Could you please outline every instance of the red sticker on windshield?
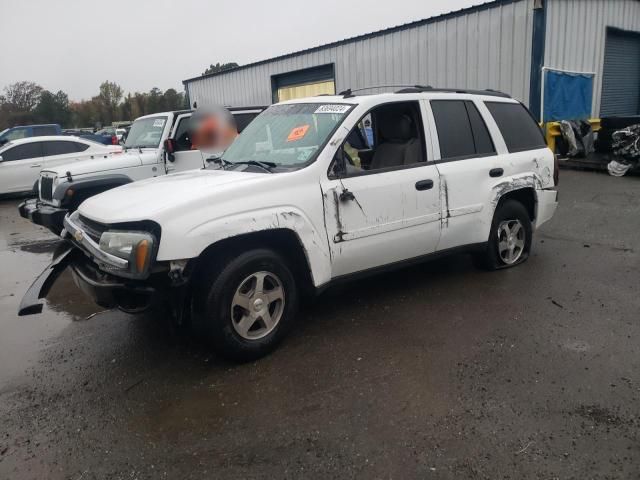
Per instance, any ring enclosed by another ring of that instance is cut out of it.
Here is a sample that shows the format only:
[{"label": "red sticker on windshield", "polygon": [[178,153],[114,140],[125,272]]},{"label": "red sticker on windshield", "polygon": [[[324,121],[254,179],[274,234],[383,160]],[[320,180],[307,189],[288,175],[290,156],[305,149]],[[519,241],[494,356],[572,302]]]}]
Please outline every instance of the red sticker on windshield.
[{"label": "red sticker on windshield", "polygon": [[287,142],[291,142],[299,140],[303,138],[307,132],[310,127],[310,125],[302,125],[292,129],[287,138]]}]

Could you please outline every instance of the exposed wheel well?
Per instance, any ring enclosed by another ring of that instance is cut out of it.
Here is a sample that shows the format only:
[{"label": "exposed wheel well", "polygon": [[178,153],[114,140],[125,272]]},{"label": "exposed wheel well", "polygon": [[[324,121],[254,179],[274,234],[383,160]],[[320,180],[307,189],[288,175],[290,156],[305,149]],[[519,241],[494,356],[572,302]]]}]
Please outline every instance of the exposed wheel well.
[{"label": "exposed wheel well", "polygon": [[535,220],[536,210],[536,196],[533,188],[523,188],[515,190],[506,193],[500,197],[498,205],[499,206],[507,200],[515,200],[522,204],[527,210],[529,217],[532,222]]},{"label": "exposed wheel well", "polygon": [[256,248],[269,248],[280,254],[287,262],[298,284],[299,289],[304,296],[309,295],[314,290],[310,267],[303,247],[296,233],[288,229],[272,229],[258,232],[253,232],[232,237],[221,240],[211,245],[205,249],[190,267],[194,269],[193,274],[198,275],[200,269],[221,257],[227,258],[248,250]]}]

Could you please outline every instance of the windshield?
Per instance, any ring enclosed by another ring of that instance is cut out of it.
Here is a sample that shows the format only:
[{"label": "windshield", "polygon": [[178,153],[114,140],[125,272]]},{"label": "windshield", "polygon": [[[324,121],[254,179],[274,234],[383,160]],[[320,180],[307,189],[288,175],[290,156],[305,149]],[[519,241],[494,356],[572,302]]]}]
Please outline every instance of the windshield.
[{"label": "windshield", "polygon": [[152,117],[136,120],[132,125],[124,146],[126,148],[158,148],[167,119],[166,115],[165,116]]},{"label": "windshield", "polygon": [[293,104],[275,105],[267,109],[248,125],[225,152],[222,157],[223,161],[232,163],[254,161],[286,168],[299,168],[312,162],[316,155],[348,113],[352,107],[345,104],[332,104],[311,103],[307,104]]}]

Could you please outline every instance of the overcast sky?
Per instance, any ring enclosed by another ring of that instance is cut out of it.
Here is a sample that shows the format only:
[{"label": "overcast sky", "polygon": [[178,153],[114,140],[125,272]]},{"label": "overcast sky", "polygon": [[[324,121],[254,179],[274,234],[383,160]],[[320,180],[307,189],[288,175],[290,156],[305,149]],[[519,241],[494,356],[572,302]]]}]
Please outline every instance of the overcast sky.
[{"label": "overcast sky", "polygon": [[282,0],[225,1],[201,0],[0,0],[0,90],[12,82],[23,80],[34,81],[52,91],[65,90],[73,101],[97,95],[99,84],[105,80],[115,81],[127,91],[147,91],[153,87],[182,89],[182,80],[201,74],[210,63],[234,61],[243,64],[311,47],[481,3],[484,0],[391,0],[383,2],[372,0],[324,0],[313,2]]}]

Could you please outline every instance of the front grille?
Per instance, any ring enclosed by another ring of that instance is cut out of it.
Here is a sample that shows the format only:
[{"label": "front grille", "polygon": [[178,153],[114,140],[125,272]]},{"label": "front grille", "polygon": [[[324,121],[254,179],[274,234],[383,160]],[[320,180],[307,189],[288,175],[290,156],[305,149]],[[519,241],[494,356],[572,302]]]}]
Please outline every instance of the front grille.
[{"label": "front grille", "polygon": [[93,240],[98,243],[103,232],[107,231],[107,227],[99,223],[94,221],[87,218],[82,215],[78,215],[76,222],[79,228],[80,228]]},{"label": "front grille", "polygon": [[41,177],[40,184],[40,194],[42,200],[47,200],[51,201],[53,193],[53,177]]}]

